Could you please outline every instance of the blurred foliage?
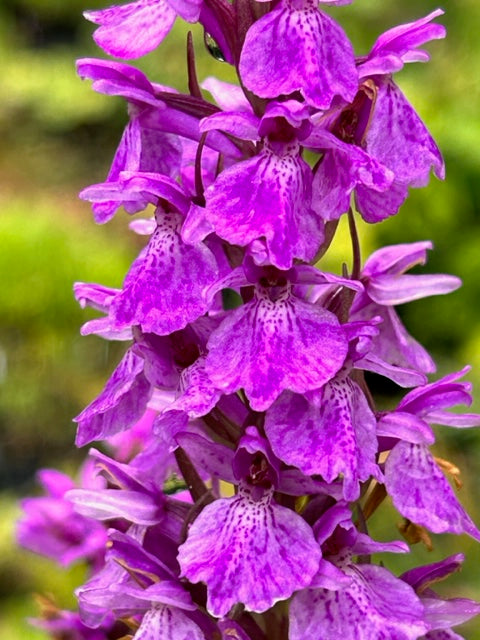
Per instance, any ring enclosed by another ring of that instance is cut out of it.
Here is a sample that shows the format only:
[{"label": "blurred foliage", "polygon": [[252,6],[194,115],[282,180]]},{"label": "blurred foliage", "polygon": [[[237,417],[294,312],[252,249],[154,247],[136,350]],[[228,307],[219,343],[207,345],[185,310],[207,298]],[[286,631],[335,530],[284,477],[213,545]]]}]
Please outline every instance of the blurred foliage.
[{"label": "blurred foliage", "polygon": [[[78,309],[71,292],[74,280],[95,281],[119,287],[130,262],[145,241],[125,230],[125,215],[121,213],[106,227],[95,227],[87,204],[76,200],[78,189],[104,179],[127,116],[124,101],[96,94],[74,74],[74,61],[76,57],[104,56],[89,38],[94,27],[80,16],[83,10],[105,7],[105,0],[2,0],[0,7],[0,52],[2,59],[0,118],[0,235],[2,239],[0,303],[0,479],[3,515],[0,533],[0,597],[5,598],[0,633],[3,640],[44,638],[42,633],[27,627],[22,618],[36,614],[29,591],[54,592],[69,606],[73,586],[81,581],[81,567],[65,574],[47,561],[14,550],[12,536],[16,494],[32,491],[34,471],[43,465],[69,467],[78,456],[73,447],[74,429],[71,420],[100,390],[123,350],[122,346],[79,336],[79,326],[92,315]],[[423,271],[454,273],[466,283],[460,291],[447,296],[418,301],[400,310],[410,332],[434,354],[442,374],[470,363],[475,366],[470,377],[480,399],[480,227],[478,217],[480,198],[480,84],[480,50],[478,46],[479,0],[461,0],[449,6],[441,21],[448,27],[448,40],[427,44],[433,61],[426,65],[408,65],[396,79],[431,130],[445,156],[448,180],[443,184],[434,179],[427,189],[413,190],[400,215],[372,228],[360,223],[364,256],[380,245],[431,239],[435,246]],[[360,0],[348,7],[332,7],[327,10],[342,23],[360,55],[367,52],[380,32],[396,24],[419,18],[438,6],[431,0],[376,1]],[[480,597],[479,576],[480,551],[478,544],[465,537],[435,536],[435,551],[427,555],[418,544],[406,564],[403,558],[384,558],[386,565],[400,571],[416,564],[432,562],[461,548],[468,555],[465,571],[449,581],[442,592]],[[449,457],[465,471],[466,483],[460,497],[480,524],[480,509],[475,499],[480,488],[480,438],[474,431],[438,430],[437,456]],[[186,90],[184,43],[188,27],[179,23],[159,50],[136,62],[154,81]],[[199,78],[213,73],[225,80],[234,78],[228,65],[217,63],[203,51],[201,29],[194,27]],[[393,508],[389,517],[373,517],[373,532],[383,539],[398,537]],[[342,262],[349,259],[347,235],[341,233],[328,259],[328,267],[339,271]],[[480,639],[475,622],[464,629],[466,638]],[[376,380],[379,392],[392,392],[391,387]]]}]

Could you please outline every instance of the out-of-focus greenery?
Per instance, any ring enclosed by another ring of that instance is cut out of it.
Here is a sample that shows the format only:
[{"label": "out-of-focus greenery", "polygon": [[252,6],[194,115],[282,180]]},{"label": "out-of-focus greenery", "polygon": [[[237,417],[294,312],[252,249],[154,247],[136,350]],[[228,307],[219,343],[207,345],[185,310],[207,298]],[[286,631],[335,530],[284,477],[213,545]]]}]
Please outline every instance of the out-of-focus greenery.
[{"label": "out-of-focus greenery", "polygon": [[[27,593],[55,591],[62,606],[72,605],[71,590],[82,580],[80,567],[66,574],[45,560],[15,551],[12,541],[13,521],[18,516],[17,497],[33,490],[33,474],[41,466],[71,467],[79,457],[74,448],[72,418],[97,394],[120,356],[123,347],[94,338],[79,338],[79,326],[92,315],[79,311],[70,291],[75,280],[95,281],[118,287],[131,261],[144,241],[126,230],[126,215],[121,213],[106,227],[94,227],[88,205],[75,199],[79,188],[104,179],[127,116],[123,100],[96,94],[74,74],[75,57],[104,56],[89,39],[93,26],[82,19],[81,10],[106,6],[102,0],[3,0],[0,5],[0,52],[3,60],[0,81],[0,207],[1,267],[0,310],[0,482],[3,519],[0,530],[0,597],[4,602],[0,633],[2,640],[39,639],[45,636],[22,623],[23,617],[35,615],[35,608]],[[447,296],[418,301],[400,311],[412,334],[434,353],[442,374],[470,363],[474,366],[470,378],[480,399],[480,253],[478,213],[480,198],[480,93],[479,0],[463,0],[446,7],[447,40],[428,44],[433,59],[429,65],[409,65],[396,79],[429,126],[445,155],[448,179],[443,184],[434,179],[427,189],[413,190],[400,215],[372,228],[360,223],[364,254],[383,244],[432,239],[435,245],[426,270],[458,274],[466,283],[460,291]],[[396,24],[416,19],[437,7],[431,0],[359,0],[351,6],[327,9],[344,25],[359,54],[366,53],[379,33]],[[429,555],[418,544],[409,560],[385,558],[386,564],[401,571],[415,564],[431,562],[460,549],[467,554],[467,568],[443,587],[443,593],[480,597],[478,544],[465,537],[434,536],[435,550]],[[480,444],[475,431],[437,430],[439,441],[435,453],[449,458],[465,471],[466,486],[459,496],[480,524],[480,510],[475,498],[480,488]],[[185,90],[185,26],[178,24],[162,47],[137,63],[155,81]],[[211,73],[233,80],[231,71],[202,52],[200,29],[195,29],[200,79]],[[374,532],[385,539],[398,536],[394,524],[398,517],[392,512],[388,518],[373,517]],[[327,265],[337,271],[348,253],[345,241],[339,241],[332,252]],[[476,623],[465,627],[464,636],[479,640]],[[377,382],[378,391],[390,392],[392,387]]]}]

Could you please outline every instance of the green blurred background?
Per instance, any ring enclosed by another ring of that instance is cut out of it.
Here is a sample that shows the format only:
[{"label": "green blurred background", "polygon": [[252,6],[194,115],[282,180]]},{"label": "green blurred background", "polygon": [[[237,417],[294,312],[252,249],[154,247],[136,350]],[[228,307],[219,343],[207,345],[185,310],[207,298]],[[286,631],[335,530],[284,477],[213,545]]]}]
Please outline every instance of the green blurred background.
[{"label": "green blurred background", "polygon": [[[104,180],[127,116],[123,100],[98,95],[75,76],[74,61],[77,57],[102,56],[89,37],[94,27],[82,18],[81,10],[105,7],[105,2],[78,0],[2,0],[0,7],[0,50],[2,66],[0,77],[0,240],[0,498],[3,516],[0,521],[0,637],[4,640],[45,637],[24,623],[24,617],[37,615],[31,592],[52,592],[63,607],[72,605],[71,589],[82,581],[82,567],[63,573],[49,562],[15,549],[12,539],[18,497],[35,491],[35,470],[48,465],[72,470],[84,454],[73,448],[74,430],[71,420],[98,392],[121,354],[122,347],[93,337],[79,338],[79,326],[91,315],[78,309],[71,292],[74,280],[95,281],[118,287],[143,241],[126,229],[127,216],[122,212],[106,227],[95,227],[88,205],[76,199],[81,187]],[[444,153],[448,178],[443,184],[433,179],[427,189],[414,190],[399,216],[374,227],[361,226],[365,254],[383,244],[431,239],[434,243],[426,271],[453,273],[463,278],[464,288],[449,296],[422,300],[400,310],[411,333],[435,355],[441,375],[470,363],[474,368],[469,377],[480,399],[480,227],[478,219],[480,200],[480,48],[478,44],[479,0],[459,0],[445,5],[448,40],[430,43],[432,62],[408,66],[396,79],[427,123]],[[358,54],[366,53],[379,33],[396,24],[417,19],[437,7],[431,0],[358,0],[352,7],[330,9],[352,38]],[[387,565],[398,571],[462,550],[468,556],[464,571],[439,588],[442,593],[480,598],[480,546],[465,536],[434,536],[435,550],[429,554],[417,544],[409,559],[384,558]],[[435,454],[451,459],[463,470],[464,486],[459,497],[480,525],[480,436],[474,431],[458,431],[439,428]],[[136,63],[155,81],[185,90],[185,27],[178,23],[168,40],[155,52]],[[212,74],[232,80],[230,70],[203,52],[201,31],[195,30],[200,78]],[[399,536],[394,526],[399,517],[388,507],[372,523],[374,533],[387,539]],[[339,241],[329,259],[330,268],[338,270],[348,253]],[[473,640],[480,639],[480,624],[474,622],[458,630]],[[379,393],[389,394],[391,387],[377,382]]]}]

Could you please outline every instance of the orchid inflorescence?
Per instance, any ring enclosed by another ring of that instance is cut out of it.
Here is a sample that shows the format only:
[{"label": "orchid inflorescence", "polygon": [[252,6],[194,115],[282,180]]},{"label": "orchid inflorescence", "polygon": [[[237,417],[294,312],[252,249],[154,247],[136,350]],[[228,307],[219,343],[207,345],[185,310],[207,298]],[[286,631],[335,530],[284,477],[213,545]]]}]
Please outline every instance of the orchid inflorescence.
[{"label": "orchid inflorescence", "polygon": [[[107,223],[121,206],[131,215],[153,207],[153,218],[134,218],[129,227],[150,238],[128,272],[121,290],[84,282],[74,285],[77,301],[104,313],[82,326],[82,333],[127,342],[126,353],[99,396],[77,417],[77,446],[102,441],[103,450],[91,449],[77,482],[54,470],[39,473],[46,496],[26,499],[18,531],[20,544],[66,565],[81,559],[89,565],[89,578],[77,591],[79,613],[63,611],[45,599],[39,624],[55,638],[78,640],[339,640],[436,640],[461,638],[450,629],[480,613],[480,604],[466,598],[444,599],[430,586],[461,568],[461,553],[396,576],[372,554],[409,552],[405,541],[378,542],[368,535],[369,519],[388,495],[404,521],[400,529],[406,542],[432,544],[429,533],[465,533],[480,541],[480,532],[459,501],[444,473],[459,474],[455,466],[431,453],[436,439],[432,424],[466,429],[480,424],[480,415],[449,410],[471,402],[471,385],[461,380],[469,367],[429,383],[426,376],[436,371],[432,357],[407,331],[396,312],[397,305],[428,296],[453,292],[461,283],[454,275],[405,273],[425,261],[430,241],[382,247],[362,264],[355,220],[376,223],[397,214],[411,187],[426,186],[431,169],[439,179],[445,175],[442,156],[430,133],[393,79],[406,63],[429,60],[423,44],[445,36],[440,10],[382,33],[367,55],[356,56],[345,32],[323,9],[323,5],[346,5],[350,0],[141,0],[84,14],[98,26],[93,39],[111,56],[130,60],[158,47],[178,17],[202,25],[210,52],[237,70],[237,86],[210,77],[198,83],[192,34],[187,41],[188,95],[150,81],[142,72],[124,63],[97,59],[78,60],[79,75],[92,81],[95,91],[125,98],[129,119],[106,181],[83,189],[80,197],[91,202],[97,223]],[[324,270],[322,263],[344,216],[352,239],[352,266],[335,275]],[[392,408],[378,407],[364,371],[392,380],[404,396]]]}]

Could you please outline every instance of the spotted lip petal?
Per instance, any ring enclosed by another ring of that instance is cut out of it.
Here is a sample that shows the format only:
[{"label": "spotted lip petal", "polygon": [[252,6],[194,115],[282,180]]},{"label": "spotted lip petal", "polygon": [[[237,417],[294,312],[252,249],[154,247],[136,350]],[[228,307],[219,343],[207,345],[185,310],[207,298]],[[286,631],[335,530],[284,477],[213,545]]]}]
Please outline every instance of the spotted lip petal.
[{"label": "spotted lip petal", "polygon": [[272,301],[266,291],[259,287],[253,300],[245,305],[229,313],[218,329],[212,333],[208,345],[209,352],[206,361],[206,371],[215,385],[226,393],[232,393],[243,387],[254,410],[263,411],[268,408],[284,389],[288,389],[300,393],[320,387],[333,377],[343,364],[348,350],[348,343],[341,326],[335,316],[319,306],[306,303],[290,294],[287,288],[278,300]]},{"label": "spotted lip petal", "polygon": [[242,80],[246,87],[260,97],[274,98],[300,91],[309,105],[322,109],[328,109],[335,95],[340,95],[347,101],[353,100],[358,84],[352,47],[341,27],[327,15],[317,10],[315,2],[308,0],[293,3],[282,0],[277,7],[254,23],[247,33],[241,55],[239,69]]},{"label": "spotted lip petal", "polygon": [[179,549],[178,559],[183,575],[193,582],[203,581],[207,584],[208,594],[207,609],[213,615],[219,617],[226,615],[233,605],[241,601],[249,611],[262,612],[273,606],[276,602],[287,598],[296,590],[307,586],[318,568],[321,555],[319,547],[308,524],[296,513],[273,502],[271,493],[266,493],[261,500],[254,502],[247,487],[241,487],[237,496],[227,499],[219,499],[206,506],[190,528],[187,540]]},{"label": "spotted lip petal", "polygon": [[275,454],[286,463],[297,467],[307,475],[321,475],[327,483],[331,483],[341,474],[343,478],[344,496],[348,501],[358,499],[360,488],[359,482],[379,474],[375,461],[377,446],[375,433],[377,421],[359,387],[349,379],[339,380],[334,379],[326,384],[321,390],[310,392],[307,399],[301,395],[284,392],[266,413],[265,430]]},{"label": "spotted lip petal", "polygon": [[206,191],[206,218],[217,235],[233,244],[244,246],[259,238],[265,238],[270,263],[281,269],[291,268],[294,257],[307,261],[313,258],[323,239],[323,232],[321,220],[311,207],[311,194],[312,172],[304,160],[300,157],[298,143],[287,144],[282,155],[277,155],[266,145],[258,155],[224,170]]},{"label": "spotted lip petal", "polygon": [[290,640],[319,640],[318,629],[322,630],[322,640],[336,640],[340,637],[346,640],[385,640],[389,639],[402,640],[416,640],[429,629],[423,621],[423,607],[411,587],[395,577],[382,567],[365,564],[342,568],[352,580],[350,585],[342,589],[334,591],[325,589],[306,589],[295,595],[292,601],[290,611]]}]

